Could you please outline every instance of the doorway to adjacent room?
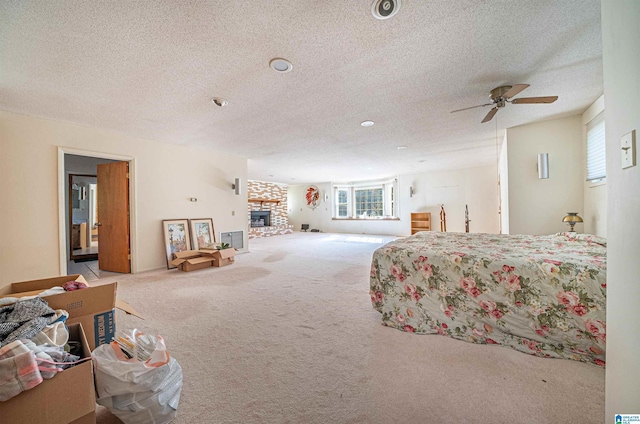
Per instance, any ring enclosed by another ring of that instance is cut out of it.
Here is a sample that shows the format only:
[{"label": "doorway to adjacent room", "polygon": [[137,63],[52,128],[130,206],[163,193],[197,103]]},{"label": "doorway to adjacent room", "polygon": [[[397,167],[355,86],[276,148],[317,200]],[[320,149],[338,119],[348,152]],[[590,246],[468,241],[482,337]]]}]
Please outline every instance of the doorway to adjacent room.
[{"label": "doorway to adjacent room", "polygon": [[106,276],[113,272],[122,273],[136,272],[132,260],[134,256],[134,239],[131,229],[135,218],[132,188],[134,158],[65,148],[59,148],[59,183],[60,249],[60,274],[79,273],[91,280]]}]

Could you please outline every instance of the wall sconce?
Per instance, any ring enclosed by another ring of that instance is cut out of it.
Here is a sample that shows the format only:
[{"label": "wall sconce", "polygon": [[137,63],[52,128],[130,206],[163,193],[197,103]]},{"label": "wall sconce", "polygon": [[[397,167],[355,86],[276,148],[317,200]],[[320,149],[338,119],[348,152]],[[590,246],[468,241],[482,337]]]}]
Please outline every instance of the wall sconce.
[{"label": "wall sconce", "polygon": [[239,178],[235,178],[235,181],[233,185],[232,183],[232,188],[234,191],[236,196],[241,194],[241,179]]},{"label": "wall sconce", "polygon": [[538,154],[538,178],[541,179],[548,179],[549,177],[549,166],[548,153],[542,153]]},{"label": "wall sconce", "polygon": [[414,193],[414,189],[411,185],[409,188],[409,191],[410,197],[413,197]]},{"label": "wall sconce", "polygon": [[566,216],[563,218],[562,222],[567,222],[570,227],[570,232],[575,232],[574,227],[576,223],[582,223],[583,219],[575,212],[568,212]]}]

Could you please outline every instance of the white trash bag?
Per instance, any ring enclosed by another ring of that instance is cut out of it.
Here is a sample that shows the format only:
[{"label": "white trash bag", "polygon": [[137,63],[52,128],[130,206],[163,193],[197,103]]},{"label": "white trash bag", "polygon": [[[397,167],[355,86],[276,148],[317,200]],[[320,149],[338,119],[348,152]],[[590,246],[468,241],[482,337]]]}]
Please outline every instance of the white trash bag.
[{"label": "white trash bag", "polygon": [[125,334],[109,344],[98,346],[92,353],[98,398],[97,403],[104,406],[126,424],[165,424],[171,422],[176,416],[182,385],[182,369],[176,360],[168,354],[164,340],[161,336],[148,336],[134,329],[131,333],[131,337]]}]

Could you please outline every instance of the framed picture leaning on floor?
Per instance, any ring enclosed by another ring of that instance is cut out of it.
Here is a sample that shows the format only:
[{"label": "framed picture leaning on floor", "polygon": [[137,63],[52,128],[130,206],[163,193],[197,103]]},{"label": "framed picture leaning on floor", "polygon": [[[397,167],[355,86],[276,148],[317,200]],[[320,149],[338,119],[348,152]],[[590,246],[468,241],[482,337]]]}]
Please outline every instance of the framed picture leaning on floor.
[{"label": "framed picture leaning on floor", "polygon": [[175,219],[173,220],[163,220],[162,223],[164,235],[165,246],[167,261],[167,269],[177,268],[170,264],[174,253],[191,249],[191,244],[189,230],[189,224],[188,219]]},{"label": "framed picture leaning on floor", "polygon": [[193,250],[198,250],[205,247],[210,244],[215,242],[215,234],[212,218],[204,218],[202,219],[193,219],[189,220],[192,244]]}]

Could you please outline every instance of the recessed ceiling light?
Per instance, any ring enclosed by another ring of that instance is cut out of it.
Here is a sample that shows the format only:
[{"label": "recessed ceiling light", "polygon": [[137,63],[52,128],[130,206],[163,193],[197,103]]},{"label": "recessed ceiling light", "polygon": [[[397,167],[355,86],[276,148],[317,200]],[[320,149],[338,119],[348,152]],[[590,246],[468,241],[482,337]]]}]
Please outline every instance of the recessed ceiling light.
[{"label": "recessed ceiling light", "polygon": [[406,146],[398,146],[397,149],[399,150],[403,150],[409,148]]},{"label": "recessed ceiling light", "polygon": [[215,104],[216,106],[223,107],[227,105],[228,105],[228,101],[226,99],[217,97],[213,97],[211,100],[211,102]]},{"label": "recessed ceiling light", "polygon": [[390,18],[396,14],[399,10],[401,5],[401,0],[374,0],[372,6],[372,13],[375,18],[383,20]]},{"label": "recessed ceiling light", "polygon": [[273,174],[269,174],[270,177],[274,177],[274,175]]},{"label": "recessed ceiling light", "polygon": [[370,127],[374,125],[374,121],[368,120],[366,120],[360,123],[360,125],[364,127]]},{"label": "recessed ceiling light", "polygon": [[281,58],[273,58],[269,63],[270,67],[276,71],[281,73],[285,73],[290,71],[294,68],[291,62],[285,59]]}]

